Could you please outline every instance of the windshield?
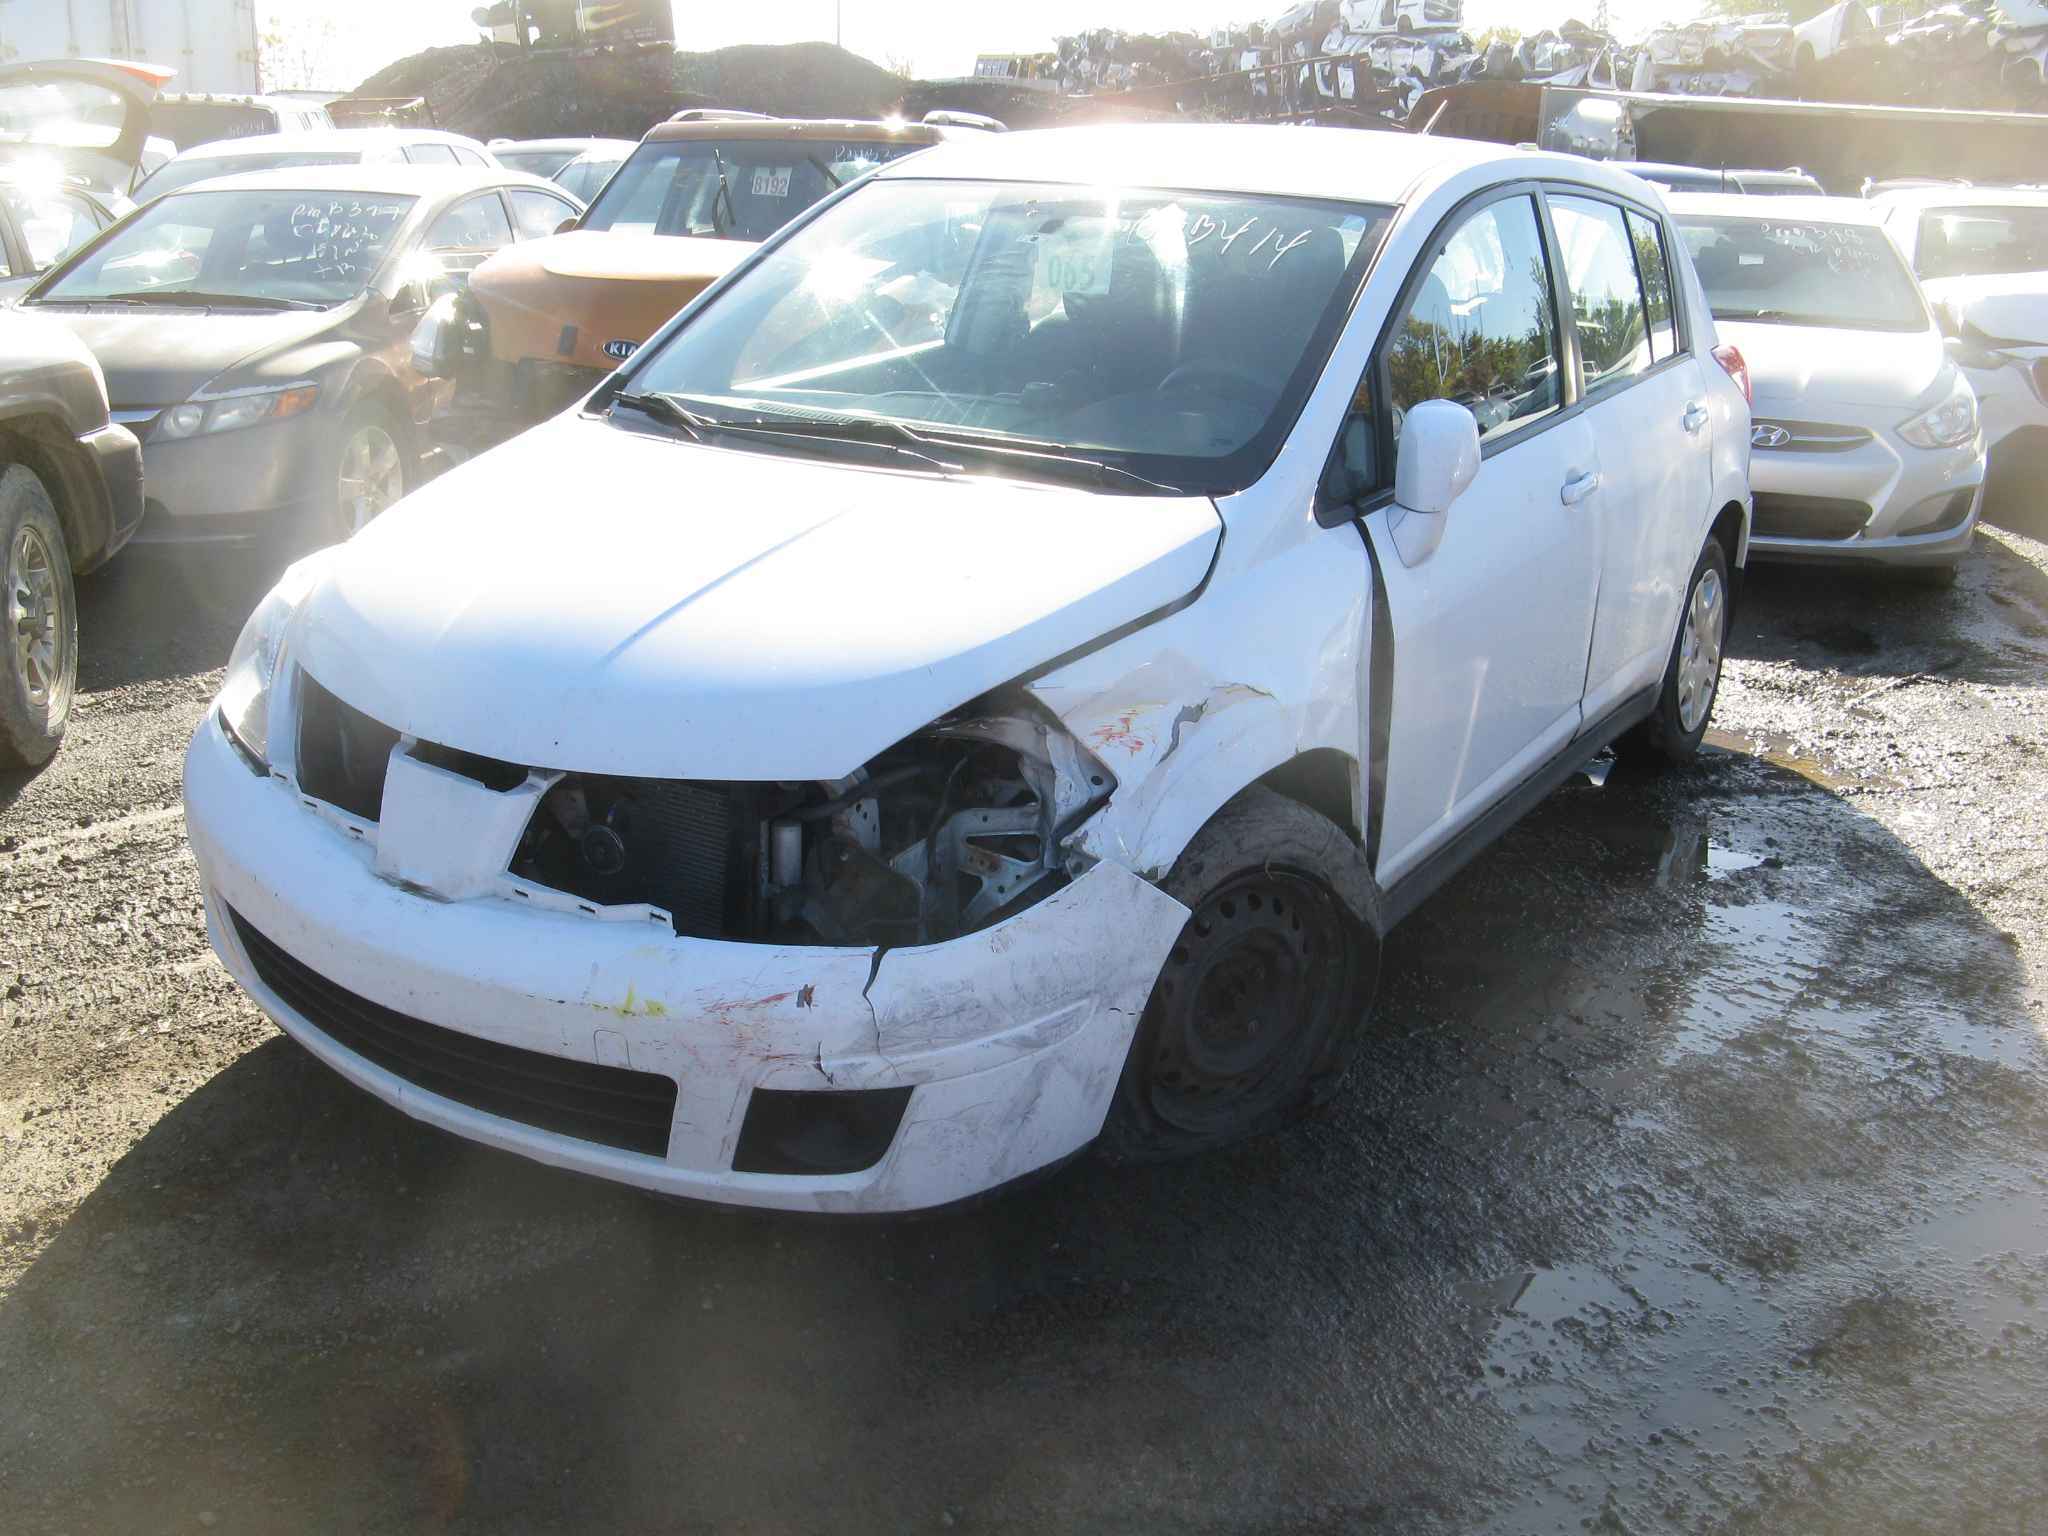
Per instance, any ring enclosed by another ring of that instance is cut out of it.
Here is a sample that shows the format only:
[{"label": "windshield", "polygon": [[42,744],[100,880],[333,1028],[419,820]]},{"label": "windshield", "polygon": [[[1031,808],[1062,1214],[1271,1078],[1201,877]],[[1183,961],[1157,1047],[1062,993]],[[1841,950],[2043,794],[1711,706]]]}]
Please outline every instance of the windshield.
[{"label": "windshield", "polygon": [[1931,209],[1921,214],[1916,265],[1920,276],[1928,279],[2022,273],[2048,269],[2048,206],[1988,206]]},{"label": "windshield", "polygon": [[614,174],[583,218],[582,229],[763,240],[838,186],[885,162],[926,146],[919,144],[811,141],[690,140],[645,142]]},{"label": "windshield", "polygon": [[358,163],[360,153],[347,151],[280,151],[282,152],[179,157],[160,167],[142,182],[134,195],[139,204],[202,181],[221,177],[275,169]]},{"label": "windshield", "polygon": [[209,299],[227,305],[243,300],[261,307],[324,307],[352,298],[367,287],[387,255],[392,238],[415,202],[413,197],[267,189],[182,192],[147,205],[81,261],[35,294],[38,303],[106,301],[173,305]]},{"label": "windshield", "polygon": [[1925,330],[1932,324],[1911,275],[1885,233],[1873,226],[1795,219],[1680,216],[1676,220],[1717,320],[1904,332]]},{"label": "windshield", "polygon": [[545,178],[551,178],[578,155],[576,148],[523,149],[512,146],[497,146],[492,151],[499,163],[505,168]]},{"label": "windshield", "polygon": [[1270,461],[1321,366],[1392,213],[1385,208],[1263,197],[908,180],[874,183],[803,228],[638,367],[628,388],[725,421],[901,423],[944,441],[1078,454],[1173,488],[1219,495],[1249,485]]},{"label": "windshield", "polygon": [[59,148],[102,149],[118,143],[130,106],[117,90],[88,81],[55,80],[0,85],[0,144],[35,144]]},{"label": "windshield", "polygon": [[166,102],[159,100],[150,110],[150,132],[167,139],[182,150],[217,141],[258,136],[278,131],[276,113],[268,107],[232,102]]}]

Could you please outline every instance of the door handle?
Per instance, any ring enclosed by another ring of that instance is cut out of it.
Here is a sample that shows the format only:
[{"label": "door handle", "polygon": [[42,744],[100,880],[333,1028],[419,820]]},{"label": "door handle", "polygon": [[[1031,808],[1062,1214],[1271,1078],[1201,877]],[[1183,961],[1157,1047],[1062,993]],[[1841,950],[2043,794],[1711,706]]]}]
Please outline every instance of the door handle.
[{"label": "door handle", "polygon": [[1709,418],[1709,412],[1697,402],[1691,402],[1682,416],[1682,425],[1689,434],[1697,434],[1706,424]]},{"label": "door handle", "polygon": [[1603,481],[1600,471],[1591,471],[1581,474],[1577,474],[1567,480],[1561,488],[1561,501],[1567,505],[1575,505],[1594,493]]}]

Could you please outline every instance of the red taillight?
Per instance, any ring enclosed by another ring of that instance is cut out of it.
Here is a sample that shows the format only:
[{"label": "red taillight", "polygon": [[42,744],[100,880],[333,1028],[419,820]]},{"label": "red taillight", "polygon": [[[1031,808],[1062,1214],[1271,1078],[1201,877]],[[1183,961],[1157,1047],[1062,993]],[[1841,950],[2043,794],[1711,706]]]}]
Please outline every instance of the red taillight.
[{"label": "red taillight", "polygon": [[1753,395],[1749,370],[1746,361],[1739,349],[1731,344],[1722,344],[1714,348],[1712,355],[1741,390],[1747,403],[1753,406]]}]

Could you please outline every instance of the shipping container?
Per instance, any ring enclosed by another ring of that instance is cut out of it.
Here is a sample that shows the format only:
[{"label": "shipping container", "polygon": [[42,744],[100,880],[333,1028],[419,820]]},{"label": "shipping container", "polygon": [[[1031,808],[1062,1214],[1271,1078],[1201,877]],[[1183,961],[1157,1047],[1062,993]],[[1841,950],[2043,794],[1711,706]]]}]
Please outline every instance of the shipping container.
[{"label": "shipping container", "polygon": [[139,60],[176,70],[170,89],[187,92],[254,93],[260,90],[255,0],[0,0],[0,62],[76,57]]}]

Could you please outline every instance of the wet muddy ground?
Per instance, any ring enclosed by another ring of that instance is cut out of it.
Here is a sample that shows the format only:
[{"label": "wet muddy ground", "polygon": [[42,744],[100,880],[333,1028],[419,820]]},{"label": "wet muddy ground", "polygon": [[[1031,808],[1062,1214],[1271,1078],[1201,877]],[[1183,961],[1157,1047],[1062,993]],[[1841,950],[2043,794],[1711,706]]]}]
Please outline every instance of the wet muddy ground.
[{"label": "wet muddy ground", "polygon": [[209,958],[176,802],[180,752],[264,574],[232,564],[154,568],[126,560],[85,587],[85,698],[58,764],[0,788],[0,1532],[1130,1530],[2003,1533],[2048,1529],[2048,954],[2048,548],[1989,534],[1953,594],[1826,574],[1766,572],[1750,583],[1710,754],[1683,776],[1572,783],[1416,915],[1398,937],[1376,1028],[1350,1087],[1315,1121],[1225,1156],[1132,1172],[1083,1161],[1053,1181],[976,1210],[918,1223],[825,1226],[665,1204],[443,1139],[347,1088],[270,1027]]}]

